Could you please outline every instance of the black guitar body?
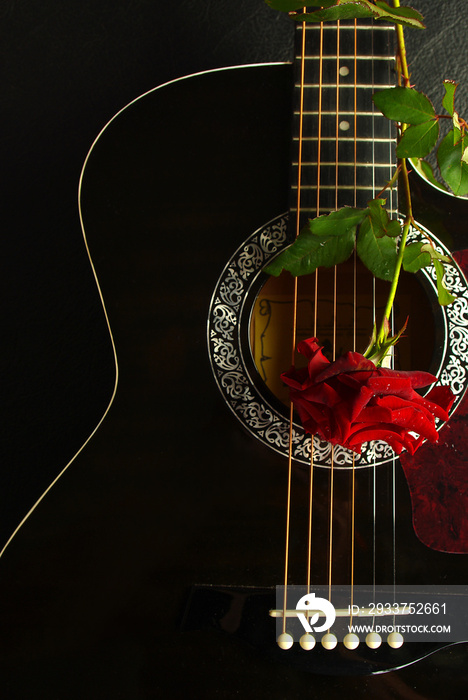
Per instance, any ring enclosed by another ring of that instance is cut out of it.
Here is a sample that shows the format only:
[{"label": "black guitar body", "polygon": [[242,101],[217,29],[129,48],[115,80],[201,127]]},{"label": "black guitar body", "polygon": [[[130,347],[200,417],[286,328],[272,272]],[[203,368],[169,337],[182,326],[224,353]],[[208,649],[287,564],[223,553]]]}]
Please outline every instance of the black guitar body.
[{"label": "black guitar body", "polygon": [[[227,407],[214,382],[206,342],[208,306],[218,278],[234,250],[255,230],[287,209],[291,67],[285,64],[221,70],[178,81],[146,94],[114,118],[95,143],[84,170],[80,201],[85,233],[109,319],[117,354],[118,380],[116,395],[100,427],[14,537],[0,563],[0,618],[6,645],[2,652],[3,698],[40,698],[275,698],[341,697],[418,698],[461,697],[468,681],[466,647],[404,649],[396,662],[390,650],[380,650],[284,652],[276,647],[274,623],[268,615],[275,585],[282,583],[286,460],[245,432]],[[398,550],[404,583],[464,583],[467,570],[465,557],[428,550],[414,535],[406,481],[398,476]],[[307,487],[302,467],[293,473],[293,490],[300,509]],[[291,577],[301,576],[293,551]],[[360,525],[365,539],[366,515]]]}]

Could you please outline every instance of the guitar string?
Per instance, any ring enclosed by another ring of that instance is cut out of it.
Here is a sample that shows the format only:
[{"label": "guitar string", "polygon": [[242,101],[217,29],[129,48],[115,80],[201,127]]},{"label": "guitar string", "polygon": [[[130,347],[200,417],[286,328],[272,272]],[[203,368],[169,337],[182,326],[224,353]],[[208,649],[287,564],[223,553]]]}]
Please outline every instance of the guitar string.
[{"label": "guitar string", "polygon": [[[392,581],[394,594],[395,596],[396,578],[396,460],[393,455],[390,477],[391,481],[391,516],[392,524],[391,528],[392,552]],[[377,551],[376,539],[377,519],[377,472],[375,459],[374,459],[373,482],[373,592],[375,601],[376,587]],[[388,163],[391,164],[393,160],[392,147],[392,124],[389,120],[388,126],[389,132],[389,152]],[[396,204],[393,200],[394,196],[393,187],[389,189],[390,211],[394,212]],[[392,308],[391,317],[391,334],[394,335],[394,312]],[[391,84],[390,66],[390,62],[388,62],[387,75],[387,83]],[[395,360],[393,351],[390,357],[391,368],[394,368]],[[374,323],[376,316],[376,294],[374,291]],[[389,165],[389,181],[392,175],[391,165]],[[372,72],[372,79],[374,84],[374,72]],[[374,50],[374,46],[372,42],[372,53]]]},{"label": "guitar string", "polygon": [[[319,32],[319,70],[318,83],[319,87],[318,91],[317,128],[317,185],[316,214],[319,215],[320,209],[320,184],[321,162],[321,139],[322,117],[322,96],[323,74],[323,24],[321,22]],[[312,568],[312,540],[313,506],[314,472],[314,436],[311,434],[311,449],[309,479],[309,502],[308,535],[307,579],[307,594],[310,590]],[[314,299],[314,336],[317,336],[318,289],[318,268],[315,272]],[[304,54],[306,49],[304,43],[303,48]]]},{"label": "guitar string", "polygon": [[[287,590],[288,586],[289,556],[290,525],[291,517],[291,496],[292,474],[293,413],[294,409],[292,401],[290,401],[289,430],[288,459],[287,496],[286,521],[285,554],[283,600],[283,613],[282,634],[286,633]],[[296,208],[296,238],[299,234],[300,230],[301,190],[302,162],[303,136],[303,127],[305,72],[305,39],[306,35],[305,22],[302,22],[300,81],[299,131],[298,140],[298,165],[297,174],[298,178]],[[292,337],[291,360],[292,367],[295,363],[295,357],[297,322],[298,282],[294,276]],[[305,6],[302,12],[306,12]]]},{"label": "guitar string", "polygon": [[[335,99],[336,103],[335,107],[336,111],[335,128],[335,209],[338,209],[339,203],[339,145],[340,141],[339,136],[340,123],[339,119],[340,97],[340,21],[338,20],[336,26],[336,95]],[[333,563],[333,528],[334,506],[334,464],[335,458],[333,444],[331,450],[330,476],[329,485],[329,523],[328,568],[328,599],[331,603],[331,598]],[[333,330],[332,353],[332,360],[335,361],[336,357],[337,325],[337,267],[335,264],[333,274]]]},{"label": "guitar string", "polygon": [[[353,623],[354,587],[354,569],[355,547],[355,500],[356,484],[355,461],[355,454],[354,451],[352,456],[351,479],[351,551],[350,555],[351,559],[350,564],[350,628]],[[354,23],[354,85],[353,90],[354,112],[354,121],[353,125],[354,137],[354,207],[357,207],[357,21],[355,18]],[[353,262],[353,351],[356,352],[357,301],[357,257],[355,248]]]},{"label": "guitar string", "polygon": [[[392,542],[393,564],[392,578],[394,601],[396,598],[396,459],[393,454],[392,463]],[[397,209],[398,202],[393,200],[393,188],[390,188],[390,206],[392,212]],[[393,159],[392,156],[392,149],[391,140],[389,140],[389,158],[387,162],[391,163]],[[392,336],[395,332],[395,327],[394,310],[392,307]],[[389,133],[389,139],[392,137],[392,123],[389,119],[388,125]],[[388,85],[391,81],[390,61],[388,64]],[[392,355],[392,367],[394,368],[395,357],[393,352]],[[393,626],[395,629],[395,615],[393,618]]]},{"label": "guitar string", "polygon": [[[319,217],[320,209],[320,185],[321,163],[321,141],[322,119],[322,96],[323,74],[323,21],[320,25],[319,36],[319,48],[318,105],[317,144],[317,186],[316,213]],[[309,481],[309,509],[308,532],[308,549],[307,572],[307,594],[310,590],[312,568],[312,540],[313,506],[314,472],[314,436],[311,434],[311,447]],[[317,337],[318,296],[318,268],[315,272],[314,299],[314,336]],[[302,48],[305,54],[305,43]]]},{"label": "guitar string", "polygon": [[[320,191],[321,169],[321,144],[322,122],[323,65],[323,56],[324,26],[323,22],[320,23],[319,38],[319,49],[318,104],[317,109],[318,113],[317,134],[317,158],[316,209],[316,215],[319,216],[320,212]],[[310,593],[310,587],[312,563],[312,533],[313,511],[314,464],[314,436],[311,434],[311,447],[309,489],[309,521],[308,544],[307,585],[307,592]],[[318,301],[318,268],[315,272],[314,297],[314,337],[317,337]]]},{"label": "guitar string", "polygon": [[[372,474],[372,535],[372,580],[373,600],[375,604],[376,586],[376,490],[377,471],[376,458],[374,454]],[[376,187],[375,174],[376,176],[375,159],[375,109],[373,109],[372,124],[372,188],[373,198],[375,195]],[[376,310],[376,281],[374,276],[372,282],[372,303],[373,323],[375,326],[377,317]],[[372,61],[371,69],[372,73],[371,75],[373,92],[375,88],[374,62]],[[372,25],[371,38],[371,54],[374,55],[374,29]],[[374,629],[375,623],[375,616],[373,616],[372,629]]]},{"label": "guitar string", "polygon": [[[323,54],[324,26],[323,21],[320,25],[319,67],[318,86],[318,101],[317,148],[317,171],[316,175],[317,179],[316,186],[316,216],[320,216],[320,195],[321,173],[321,156],[322,134],[322,114],[323,80]],[[318,289],[319,271],[317,267],[315,274],[314,303],[314,337],[317,337],[318,301]]]},{"label": "guitar string", "polygon": [[[307,536],[307,593],[310,593],[310,587],[312,571],[312,518],[314,498],[314,436],[310,435],[310,453],[309,476],[309,516]],[[306,49],[305,42],[306,31],[305,30],[305,22],[303,23],[302,42],[302,53],[303,61],[305,62]],[[319,109],[318,119],[321,119],[320,111]],[[316,305],[316,297],[313,304]],[[309,615],[307,615],[307,619],[309,619]],[[299,209],[298,211],[298,218],[299,216]]]}]

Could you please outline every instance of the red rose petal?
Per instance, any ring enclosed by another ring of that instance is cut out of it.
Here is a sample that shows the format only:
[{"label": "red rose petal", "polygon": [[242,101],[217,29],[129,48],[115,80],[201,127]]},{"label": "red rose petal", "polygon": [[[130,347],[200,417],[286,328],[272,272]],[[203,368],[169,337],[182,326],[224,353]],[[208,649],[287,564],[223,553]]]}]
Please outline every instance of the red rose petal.
[{"label": "red rose petal", "polygon": [[379,423],[382,422],[387,423],[391,423],[392,415],[392,410],[384,406],[374,404],[365,406],[356,418],[356,423],[365,422]]},{"label": "red rose petal", "polygon": [[389,375],[383,376],[374,376],[369,378],[368,383],[369,387],[371,387],[376,395],[391,395],[400,396],[406,398],[411,398],[414,392],[409,379],[405,377],[396,377]]},{"label": "red rose petal", "polygon": [[433,393],[436,389],[443,388],[448,389],[451,394],[451,390],[446,387],[436,387],[425,397],[421,397],[420,395],[416,394],[413,400],[414,404],[417,404],[421,409],[425,409],[436,417],[444,421],[448,420],[448,411],[456,397],[452,394],[450,401],[448,396],[440,396],[441,400],[447,398],[447,401],[443,401],[442,405],[436,400],[439,396],[439,392]]},{"label": "red rose petal", "polygon": [[[313,337],[312,338],[306,339],[299,342],[297,349],[300,353],[309,358],[313,357],[317,352],[322,350],[322,346],[318,345],[317,338]],[[328,363],[330,362],[324,358]]]},{"label": "red rose petal", "polygon": [[362,443],[374,440],[385,440],[398,455],[404,448],[413,455],[424,439],[435,442],[439,439],[434,419],[446,420],[455,397],[448,386],[435,386],[426,397],[422,397],[413,389],[433,383],[436,379],[431,373],[416,371],[406,372],[377,367],[357,352],[349,352],[330,364],[315,337],[299,343],[298,350],[309,359],[307,369],[291,369],[282,375],[282,379],[290,388],[291,399],[307,432],[316,433],[333,444],[339,444],[360,453]]},{"label": "red rose petal", "polygon": [[362,386],[357,394],[351,404],[350,418],[352,421],[356,420],[360,413],[373,397],[372,389],[366,386]]},{"label": "red rose petal", "polygon": [[308,365],[307,370],[310,378],[313,378],[330,364],[329,360],[322,354],[322,347],[318,345],[316,337],[299,342],[297,349],[299,353],[308,358]]},{"label": "red rose petal", "polygon": [[291,387],[299,390],[303,390],[309,381],[309,377],[306,369],[296,369],[292,366],[291,369],[281,374],[281,380],[286,384]]},{"label": "red rose petal", "polygon": [[[423,399],[432,403],[439,406],[443,411],[448,412],[452,406],[455,400],[455,396],[449,386],[439,385],[431,389],[431,390]],[[447,420],[448,418],[443,419]]]},{"label": "red rose petal", "polygon": [[380,367],[377,371],[378,375],[383,376],[401,377],[409,380],[413,388],[419,388],[427,386],[432,383],[436,382],[437,378],[433,375],[427,372],[421,371],[406,371],[396,370]]},{"label": "red rose petal", "polygon": [[375,365],[369,360],[365,358],[360,354],[355,352],[349,352],[344,355],[333,362],[318,375],[315,377],[316,381],[325,381],[336,375],[353,372],[368,371],[375,371],[376,369]]},{"label": "red rose petal", "polygon": [[346,447],[356,452],[361,453],[361,448],[363,443],[375,440],[382,440],[388,443],[393,450],[399,455],[405,446],[402,437],[393,430],[384,427],[378,427],[373,424],[367,428],[364,428],[355,432],[348,440],[345,446]]}]

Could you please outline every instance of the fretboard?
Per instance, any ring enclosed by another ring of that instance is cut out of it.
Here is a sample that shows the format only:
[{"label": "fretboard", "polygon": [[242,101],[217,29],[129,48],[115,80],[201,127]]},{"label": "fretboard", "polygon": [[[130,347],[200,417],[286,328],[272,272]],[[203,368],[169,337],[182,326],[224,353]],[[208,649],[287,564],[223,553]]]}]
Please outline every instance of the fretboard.
[{"label": "fretboard", "polygon": [[[303,24],[299,23],[296,30],[296,47],[294,105],[291,210],[294,219],[297,208],[297,188],[300,162],[300,201],[301,221],[346,205],[362,207],[379,192],[392,177],[395,167],[395,129],[393,124],[374,108],[372,97],[375,91],[395,85],[395,29],[381,23],[358,20],[356,28],[353,21],[343,21],[339,24],[305,25],[305,59],[301,60]],[[397,213],[396,189],[385,193],[388,208]],[[299,148],[301,120],[302,124],[302,154]],[[301,91],[303,95],[301,110]]]}]

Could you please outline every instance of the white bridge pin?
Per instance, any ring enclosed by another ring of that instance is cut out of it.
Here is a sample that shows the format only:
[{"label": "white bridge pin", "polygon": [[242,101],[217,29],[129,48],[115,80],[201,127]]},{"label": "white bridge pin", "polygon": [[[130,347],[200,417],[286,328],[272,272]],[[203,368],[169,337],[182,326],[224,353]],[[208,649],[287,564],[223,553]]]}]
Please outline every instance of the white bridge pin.
[{"label": "white bridge pin", "polygon": [[277,639],[277,643],[280,648],[284,650],[290,649],[292,646],[294,641],[292,636],[288,633],[283,633],[279,635]]},{"label": "white bridge pin", "polygon": [[330,633],[327,633],[322,637],[321,642],[322,646],[327,650],[331,650],[335,648],[337,644],[337,638],[334,634]]},{"label": "white bridge pin", "polygon": [[310,650],[314,648],[316,643],[315,637],[311,634],[310,633],[306,633],[301,636],[301,637],[299,641],[301,647],[305,650]]},{"label": "white bridge pin", "polygon": [[344,637],[343,642],[344,646],[350,650],[355,649],[359,646],[360,641],[358,636],[353,633],[349,633]]},{"label": "white bridge pin", "polygon": [[400,633],[397,632],[393,632],[389,634],[387,638],[387,642],[389,646],[396,649],[401,647],[402,646],[404,642],[404,638],[403,637]]},{"label": "white bridge pin", "polygon": [[382,642],[382,638],[381,637],[378,633],[374,632],[370,632],[366,637],[366,643],[368,647],[372,649],[376,649],[380,646]]}]

